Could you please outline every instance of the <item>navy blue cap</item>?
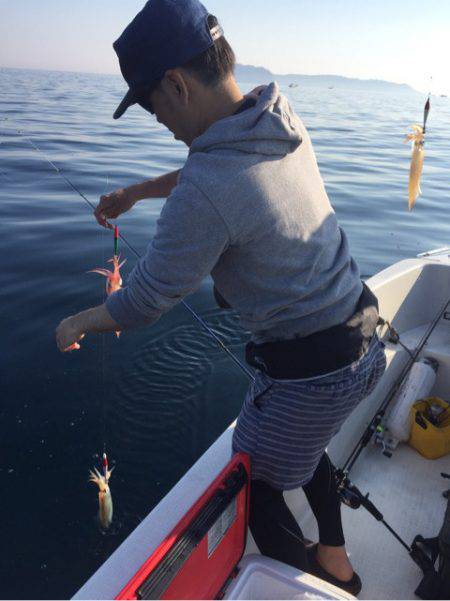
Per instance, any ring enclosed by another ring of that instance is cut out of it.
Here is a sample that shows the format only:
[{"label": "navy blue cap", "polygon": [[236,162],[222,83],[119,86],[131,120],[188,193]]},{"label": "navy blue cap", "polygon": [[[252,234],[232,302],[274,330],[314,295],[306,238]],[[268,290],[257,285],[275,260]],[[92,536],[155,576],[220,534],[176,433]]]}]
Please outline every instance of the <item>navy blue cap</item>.
[{"label": "navy blue cap", "polygon": [[137,103],[138,91],[155,84],[162,79],[167,70],[181,66],[213,45],[215,40],[223,35],[220,25],[210,29],[207,22],[209,13],[198,0],[149,0],[142,9],[114,43],[113,47],[118,56],[122,74],[130,88],[113,115],[114,119],[120,118],[130,105]]}]

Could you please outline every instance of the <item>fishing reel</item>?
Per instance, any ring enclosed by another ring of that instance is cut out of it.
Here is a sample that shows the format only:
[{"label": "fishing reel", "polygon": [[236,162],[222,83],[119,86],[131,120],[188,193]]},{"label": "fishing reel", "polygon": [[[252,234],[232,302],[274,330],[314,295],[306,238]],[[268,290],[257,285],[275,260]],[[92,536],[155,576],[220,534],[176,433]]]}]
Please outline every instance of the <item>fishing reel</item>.
[{"label": "fishing reel", "polygon": [[363,507],[378,521],[383,521],[383,515],[369,499],[369,492],[365,495],[349,480],[348,475],[341,470],[337,470],[336,473],[338,494],[342,502],[349,507],[353,509],[357,509]]},{"label": "fishing reel", "polygon": [[383,425],[379,424],[375,430],[374,439],[374,445],[381,445],[382,454],[387,457],[391,459],[394,448],[390,444],[386,437],[386,429]]}]

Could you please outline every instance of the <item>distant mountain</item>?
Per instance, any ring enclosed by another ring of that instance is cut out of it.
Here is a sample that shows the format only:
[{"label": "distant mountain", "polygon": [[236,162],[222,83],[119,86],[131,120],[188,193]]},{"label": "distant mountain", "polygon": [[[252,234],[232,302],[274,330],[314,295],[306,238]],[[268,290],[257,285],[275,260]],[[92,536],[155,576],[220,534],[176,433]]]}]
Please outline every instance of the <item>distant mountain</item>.
[{"label": "distant mountain", "polygon": [[283,75],[275,74],[263,67],[259,67],[237,64],[235,70],[235,76],[238,81],[258,84],[265,84],[275,80],[279,83],[287,85],[292,84],[296,84],[300,87],[314,87],[356,89],[374,90],[416,92],[411,86],[382,80],[370,79],[365,80],[334,75],[312,75],[290,74]]}]

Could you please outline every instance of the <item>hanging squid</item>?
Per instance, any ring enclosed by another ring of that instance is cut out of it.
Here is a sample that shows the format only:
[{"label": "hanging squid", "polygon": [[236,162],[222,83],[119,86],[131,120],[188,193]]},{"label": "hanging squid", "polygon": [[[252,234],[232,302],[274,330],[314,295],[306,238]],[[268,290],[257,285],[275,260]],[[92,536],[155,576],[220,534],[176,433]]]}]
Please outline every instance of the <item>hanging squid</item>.
[{"label": "hanging squid", "polygon": [[411,163],[410,167],[408,191],[409,195],[409,209],[411,211],[417,198],[421,193],[420,180],[423,166],[424,156],[424,138],[423,127],[419,125],[413,125],[412,128],[414,133],[406,135],[405,142],[412,141],[413,145]]},{"label": "hanging squid", "polygon": [[409,182],[408,191],[409,201],[408,206],[411,211],[417,198],[421,194],[420,181],[422,172],[424,157],[424,146],[426,122],[428,117],[428,113],[430,108],[430,102],[428,97],[424,110],[424,119],[423,126],[417,125],[412,125],[413,133],[406,135],[405,142],[412,141],[412,153],[409,177]]},{"label": "hanging squid", "polygon": [[113,505],[111,493],[109,486],[109,480],[114,467],[110,471],[108,468],[108,462],[106,453],[103,453],[103,475],[94,467],[94,471],[90,471],[89,481],[98,485],[99,489],[98,497],[99,503],[99,510],[98,517],[102,528],[106,529],[111,525],[113,514]]},{"label": "hanging squid", "polygon": [[[120,273],[120,269],[126,261],[126,259],[119,263],[120,259],[120,255],[117,254],[118,246],[118,229],[115,225],[114,240],[114,256],[107,262],[113,263],[113,271],[102,268],[98,268],[88,271],[88,273],[97,273],[106,277],[106,294],[109,296],[121,288],[122,284],[122,279]],[[120,335],[120,331],[115,332],[118,338]]]},{"label": "hanging squid", "polygon": [[97,273],[102,275],[107,278],[106,283],[106,292],[108,296],[120,289],[122,285],[122,279],[120,273],[120,269],[124,264],[127,261],[125,260],[120,263],[119,264],[120,256],[115,255],[107,262],[113,263],[113,271],[107,270],[109,269],[97,268],[89,271],[88,273]]}]

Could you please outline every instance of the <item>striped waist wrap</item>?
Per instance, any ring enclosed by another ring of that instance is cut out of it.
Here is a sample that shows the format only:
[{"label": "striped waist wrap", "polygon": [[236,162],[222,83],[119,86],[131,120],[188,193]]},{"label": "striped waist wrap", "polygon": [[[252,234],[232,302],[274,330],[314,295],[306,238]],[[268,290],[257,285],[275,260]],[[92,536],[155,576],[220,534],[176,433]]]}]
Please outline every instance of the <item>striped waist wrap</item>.
[{"label": "striped waist wrap", "polygon": [[386,368],[384,346],[375,333],[364,355],[358,360],[340,369],[321,376],[301,379],[275,379],[262,372],[256,372],[256,381],[250,385],[233,436],[233,452],[244,451],[252,457],[252,478],[263,480],[275,488],[283,490],[294,489],[309,482],[324,451],[334,435],[338,432],[345,420],[361,401],[371,393]]}]

